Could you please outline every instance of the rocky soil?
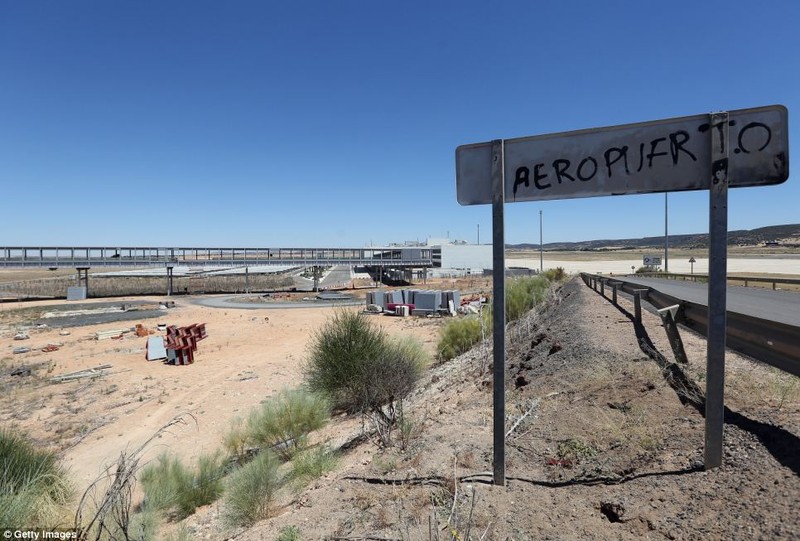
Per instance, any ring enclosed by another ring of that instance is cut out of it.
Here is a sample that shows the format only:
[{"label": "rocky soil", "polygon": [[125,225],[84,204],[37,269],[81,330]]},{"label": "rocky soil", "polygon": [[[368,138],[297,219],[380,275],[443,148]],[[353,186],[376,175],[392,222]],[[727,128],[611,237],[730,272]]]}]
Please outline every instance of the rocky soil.
[{"label": "rocky soil", "polygon": [[[658,316],[645,312],[643,326],[637,329],[631,321],[632,304],[622,298],[619,309],[575,279],[556,295],[547,311],[532,315],[509,330],[507,382],[507,445],[506,486],[492,485],[492,437],[491,350],[488,343],[431,371],[422,387],[406,402],[406,410],[418,427],[407,443],[386,450],[369,441],[347,452],[339,469],[283,502],[275,517],[244,531],[225,532],[219,524],[219,509],[212,507],[192,519],[190,530],[207,538],[276,539],[282,527],[297,526],[305,539],[489,539],[502,540],[583,539],[798,539],[800,530],[796,504],[800,491],[800,441],[800,401],[796,379],[731,353],[728,357],[724,465],[707,472],[703,466],[704,420],[702,412],[705,354],[704,339],[684,330],[683,337],[690,365],[676,367]],[[359,428],[349,419],[328,427],[326,435],[333,443],[344,441]]]}]

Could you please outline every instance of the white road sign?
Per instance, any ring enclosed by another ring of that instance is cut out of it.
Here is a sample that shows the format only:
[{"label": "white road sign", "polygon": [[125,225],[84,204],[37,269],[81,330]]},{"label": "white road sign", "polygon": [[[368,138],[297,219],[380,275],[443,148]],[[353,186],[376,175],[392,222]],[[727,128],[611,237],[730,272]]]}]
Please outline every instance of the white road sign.
[{"label": "white road sign", "polygon": [[643,256],[643,266],[660,266],[662,263],[662,258],[659,256]]},{"label": "white road sign", "polygon": [[[505,202],[531,201],[628,194],[709,189],[712,177],[711,131],[723,133],[722,126],[710,125],[710,114],[699,115],[617,126],[504,140]],[[788,112],[782,104],[729,112],[727,142],[722,136],[721,143],[729,149],[728,179],[730,187],[778,184],[788,179]],[[491,162],[492,142],[459,146],[456,151],[457,201],[463,205],[488,204],[492,202]]]}]

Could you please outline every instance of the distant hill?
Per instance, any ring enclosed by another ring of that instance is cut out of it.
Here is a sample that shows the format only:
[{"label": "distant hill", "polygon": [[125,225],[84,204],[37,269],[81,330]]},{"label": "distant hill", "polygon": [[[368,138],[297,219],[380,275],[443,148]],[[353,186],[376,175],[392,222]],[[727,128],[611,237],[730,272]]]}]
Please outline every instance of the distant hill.
[{"label": "distant hill", "polygon": [[[764,227],[751,230],[728,231],[728,244],[735,246],[753,246],[762,245],[768,242],[776,242],[784,246],[800,247],[800,224],[790,224]],[[640,238],[549,243],[544,244],[544,249],[554,251],[562,250],[567,251],[592,251],[597,250],[654,248],[663,247],[664,243],[664,236]],[[697,234],[669,235],[669,245],[673,248],[700,249],[708,247],[708,233]],[[539,244],[522,243],[524,244],[507,245],[511,249],[539,249]]]}]

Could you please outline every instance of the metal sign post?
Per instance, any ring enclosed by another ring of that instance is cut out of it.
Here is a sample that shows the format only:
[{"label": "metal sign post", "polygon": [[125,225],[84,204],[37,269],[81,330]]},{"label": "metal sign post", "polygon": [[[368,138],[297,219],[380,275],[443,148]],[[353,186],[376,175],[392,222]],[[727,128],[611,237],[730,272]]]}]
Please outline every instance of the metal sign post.
[{"label": "metal sign post", "polygon": [[704,463],[707,470],[721,465],[723,448],[725,357],[726,331],[727,255],[727,213],[729,162],[728,156],[729,140],[729,122],[728,113],[723,112],[711,114],[711,162],[709,246],[708,321],[706,386]]},{"label": "metal sign post", "polygon": [[505,291],[504,216],[505,185],[504,172],[504,140],[492,141],[492,166],[491,170],[493,191],[493,308],[493,445],[494,449],[493,466],[493,480],[495,485],[505,486],[505,338]]}]

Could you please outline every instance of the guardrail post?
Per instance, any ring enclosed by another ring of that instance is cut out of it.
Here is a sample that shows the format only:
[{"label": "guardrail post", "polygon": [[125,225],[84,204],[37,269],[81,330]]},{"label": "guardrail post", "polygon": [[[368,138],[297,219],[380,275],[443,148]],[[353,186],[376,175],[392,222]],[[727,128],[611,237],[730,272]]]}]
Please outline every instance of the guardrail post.
[{"label": "guardrail post", "polygon": [[641,303],[642,294],[646,295],[648,290],[649,289],[635,289],[633,294],[634,298],[635,319],[636,323],[641,324],[642,320]]},{"label": "guardrail post", "polygon": [[601,296],[605,296],[604,290],[605,284],[605,279],[600,279],[600,292]]},{"label": "guardrail post", "polygon": [[676,320],[677,314],[680,309],[680,304],[657,310],[661,317],[665,331],[677,361],[682,364],[688,364],[688,360],[677,325]]}]

